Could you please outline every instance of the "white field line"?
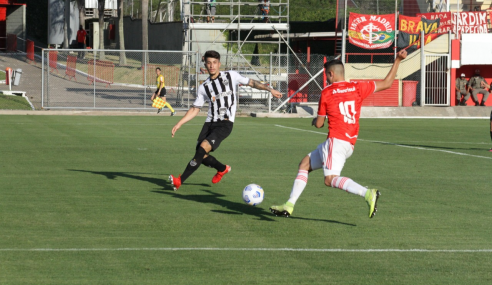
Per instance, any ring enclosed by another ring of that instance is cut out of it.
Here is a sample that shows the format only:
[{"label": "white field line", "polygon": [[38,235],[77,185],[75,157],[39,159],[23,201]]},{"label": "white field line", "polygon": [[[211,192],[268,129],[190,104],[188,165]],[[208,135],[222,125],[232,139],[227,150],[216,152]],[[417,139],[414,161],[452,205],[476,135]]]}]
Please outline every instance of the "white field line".
[{"label": "white field line", "polygon": [[[373,143],[378,143],[396,146],[400,147],[409,148],[428,151],[432,151],[441,152],[458,155],[465,156],[488,159],[492,159],[492,157],[481,156],[451,151],[440,149],[433,149],[421,147],[403,145],[389,142],[379,141],[368,140],[362,139],[358,139],[359,141],[363,141]],[[288,127],[280,125],[274,125],[277,127],[295,130],[300,131],[326,135],[326,133],[314,131],[312,131],[296,128]]]},{"label": "white field line", "polygon": [[30,249],[14,248],[8,248],[0,249],[0,252],[91,252],[114,251],[112,252],[121,251],[245,251],[256,252],[260,251],[281,252],[348,252],[371,253],[375,252],[386,253],[456,253],[492,253],[492,249],[345,249],[301,248],[210,248],[206,247],[202,248],[175,248],[169,247],[171,248],[34,248]]}]

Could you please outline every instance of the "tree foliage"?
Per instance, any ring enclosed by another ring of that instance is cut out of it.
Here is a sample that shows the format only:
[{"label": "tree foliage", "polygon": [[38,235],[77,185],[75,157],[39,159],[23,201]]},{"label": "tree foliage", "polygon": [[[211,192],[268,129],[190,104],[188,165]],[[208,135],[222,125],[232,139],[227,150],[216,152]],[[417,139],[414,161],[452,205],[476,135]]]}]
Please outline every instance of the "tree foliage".
[{"label": "tree foliage", "polygon": [[290,21],[325,21],[332,18],[336,17],[337,0],[290,0],[289,4],[290,4],[289,14]]}]

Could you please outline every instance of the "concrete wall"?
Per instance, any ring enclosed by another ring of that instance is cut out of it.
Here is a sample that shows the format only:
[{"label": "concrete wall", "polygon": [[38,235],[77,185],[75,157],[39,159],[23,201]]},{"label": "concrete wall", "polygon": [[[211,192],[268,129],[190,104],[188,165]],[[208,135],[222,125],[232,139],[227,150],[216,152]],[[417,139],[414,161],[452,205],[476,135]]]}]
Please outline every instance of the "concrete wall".
[{"label": "concrete wall", "polygon": [[[19,6],[7,6],[7,10],[6,33],[9,34],[13,34],[17,35],[17,37],[26,40],[26,6],[21,5]],[[17,40],[17,49],[23,51],[25,50],[25,41],[21,40]]]},{"label": "concrete wall", "polygon": [[[183,24],[180,22],[150,23],[148,25],[149,50],[182,50],[183,36]],[[142,23],[140,19],[133,20],[129,17],[125,17],[124,20],[125,45],[125,49],[130,50],[142,50]]]}]

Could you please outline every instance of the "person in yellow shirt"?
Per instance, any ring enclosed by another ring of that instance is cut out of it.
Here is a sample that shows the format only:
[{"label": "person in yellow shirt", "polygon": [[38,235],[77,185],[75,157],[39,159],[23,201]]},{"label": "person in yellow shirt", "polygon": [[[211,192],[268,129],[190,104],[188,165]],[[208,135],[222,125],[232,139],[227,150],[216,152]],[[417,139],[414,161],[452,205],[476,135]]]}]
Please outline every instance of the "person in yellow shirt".
[{"label": "person in yellow shirt", "polygon": [[156,69],[157,78],[156,76],[156,82],[157,88],[156,92],[154,92],[151,98],[151,102],[152,100],[153,102],[156,97],[160,97],[165,103],[163,107],[158,109],[157,113],[159,113],[166,107],[168,107],[171,111],[171,116],[175,116],[175,112],[171,105],[167,102],[166,101],[166,90],[165,86],[164,77],[161,73],[161,70],[158,66]]}]

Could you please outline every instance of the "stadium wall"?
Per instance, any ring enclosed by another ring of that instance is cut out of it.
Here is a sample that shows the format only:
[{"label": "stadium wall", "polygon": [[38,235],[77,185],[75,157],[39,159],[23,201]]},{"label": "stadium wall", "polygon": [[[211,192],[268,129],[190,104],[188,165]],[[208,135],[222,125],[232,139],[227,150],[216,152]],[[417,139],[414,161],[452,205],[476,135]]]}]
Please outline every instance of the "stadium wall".
[{"label": "stadium wall", "polygon": [[[153,23],[149,22],[148,28],[149,50],[182,50],[183,36],[183,23],[179,22],[173,22]],[[125,48],[128,50],[142,50],[142,40],[141,35],[142,27],[142,23],[141,19],[131,19],[131,17],[124,17]],[[118,29],[117,22],[116,24],[116,29]]]}]

